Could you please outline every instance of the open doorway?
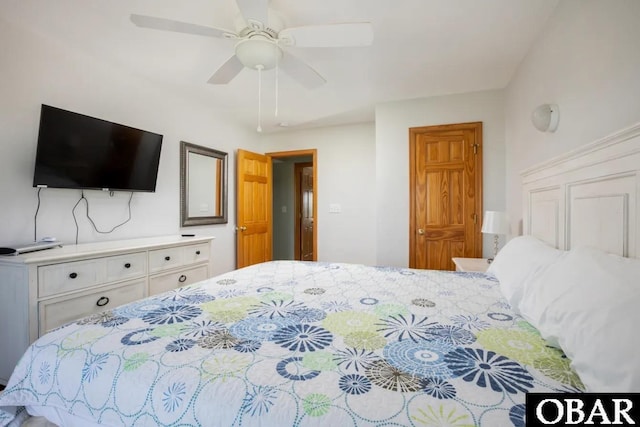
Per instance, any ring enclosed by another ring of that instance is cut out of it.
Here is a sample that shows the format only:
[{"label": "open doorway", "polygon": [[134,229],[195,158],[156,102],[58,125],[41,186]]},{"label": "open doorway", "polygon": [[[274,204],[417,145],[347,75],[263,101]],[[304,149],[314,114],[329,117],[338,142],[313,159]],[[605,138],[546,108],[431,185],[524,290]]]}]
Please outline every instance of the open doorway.
[{"label": "open doorway", "polygon": [[273,202],[272,206],[273,214],[273,260],[296,260],[313,261],[317,260],[317,213],[315,200],[317,200],[317,168],[315,164],[315,158],[316,150],[303,150],[291,152],[268,153],[272,160],[273,187],[272,194]]}]

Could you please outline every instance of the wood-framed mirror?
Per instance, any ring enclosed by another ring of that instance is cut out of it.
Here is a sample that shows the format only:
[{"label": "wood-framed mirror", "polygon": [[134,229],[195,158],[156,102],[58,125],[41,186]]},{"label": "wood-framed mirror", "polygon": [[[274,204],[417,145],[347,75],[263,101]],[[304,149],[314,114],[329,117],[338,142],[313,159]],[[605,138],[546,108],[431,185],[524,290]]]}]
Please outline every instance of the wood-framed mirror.
[{"label": "wood-framed mirror", "polygon": [[181,226],[191,226],[227,223],[227,197],[227,153],[210,148],[183,141],[181,141],[180,152],[180,200]]}]

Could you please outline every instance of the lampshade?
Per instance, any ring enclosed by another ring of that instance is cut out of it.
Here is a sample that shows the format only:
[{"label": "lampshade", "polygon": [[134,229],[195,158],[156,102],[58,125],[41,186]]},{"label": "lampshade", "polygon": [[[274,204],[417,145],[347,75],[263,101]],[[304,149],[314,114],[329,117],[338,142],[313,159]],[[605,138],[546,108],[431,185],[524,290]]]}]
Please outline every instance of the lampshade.
[{"label": "lampshade", "polygon": [[535,128],[542,132],[553,132],[557,129],[559,121],[559,108],[557,104],[542,104],[533,111],[531,118],[533,124]]},{"label": "lampshade", "polygon": [[507,217],[505,212],[495,211],[485,211],[481,232],[484,233],[502,235],[506,235],[508,232],[508,224]]}]

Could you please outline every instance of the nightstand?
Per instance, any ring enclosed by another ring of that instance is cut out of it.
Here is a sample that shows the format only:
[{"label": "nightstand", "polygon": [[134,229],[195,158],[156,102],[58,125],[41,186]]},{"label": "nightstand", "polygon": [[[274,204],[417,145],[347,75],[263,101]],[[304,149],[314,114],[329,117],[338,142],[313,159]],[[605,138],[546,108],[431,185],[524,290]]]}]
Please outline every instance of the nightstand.
[{"label": "nightstand", "polygon": [[456,267],[456,271],[467,272],[485,272],[490,264],[489,264],[485,258],[451,258]]}]

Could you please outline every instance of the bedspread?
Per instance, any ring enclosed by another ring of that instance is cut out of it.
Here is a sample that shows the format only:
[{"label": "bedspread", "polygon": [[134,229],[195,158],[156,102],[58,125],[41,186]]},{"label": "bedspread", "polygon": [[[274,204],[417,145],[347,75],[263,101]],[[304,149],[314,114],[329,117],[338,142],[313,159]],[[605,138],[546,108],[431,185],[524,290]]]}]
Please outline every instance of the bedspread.
[{"label": "bedspread", "polygon": [[79,320],[44,335],[29,347],[0,398],[0,426],[9,423],[21,406],[48,407],[109,426],[390,426],[453,425],[524,426],[524,401],[526,392],[579,391],[584,387],[561,351],[546,346],[536,330],[514,313],[501,295],[496,278],[483,274],[376,267],[352,264],[279,261],[251,266]]}]

